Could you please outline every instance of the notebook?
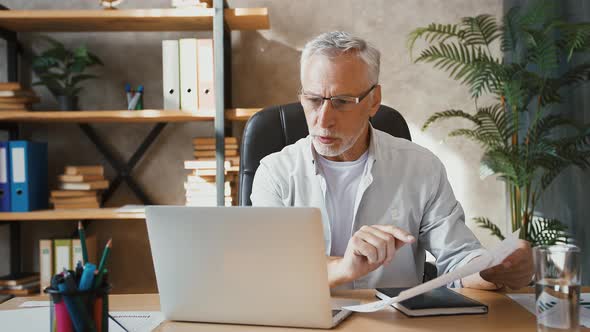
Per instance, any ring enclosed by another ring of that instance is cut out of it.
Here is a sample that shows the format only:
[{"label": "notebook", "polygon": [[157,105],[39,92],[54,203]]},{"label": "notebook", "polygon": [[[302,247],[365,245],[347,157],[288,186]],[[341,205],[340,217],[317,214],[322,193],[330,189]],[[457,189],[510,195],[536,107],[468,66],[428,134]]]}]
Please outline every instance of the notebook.
[{"label": "notebook", "polygon": [[[488,306],[451,290],[446,287],[440,287],[410,299],[397,303],[392,304],[395,308],[410,317],[430,316],[445,315],[474,314],[483,314],[488,312]],[[386,299],[397,296],[399,293],[408,288],[377,288],[376,296],[381,299]]]}]

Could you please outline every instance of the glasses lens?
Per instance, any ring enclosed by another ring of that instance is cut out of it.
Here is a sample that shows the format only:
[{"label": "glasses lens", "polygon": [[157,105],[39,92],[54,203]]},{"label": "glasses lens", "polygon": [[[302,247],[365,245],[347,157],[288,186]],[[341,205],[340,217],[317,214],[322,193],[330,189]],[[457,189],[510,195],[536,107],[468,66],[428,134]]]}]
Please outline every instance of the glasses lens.
[{"label": "glasses lens", "polygon": [[322,98],[311,96],[301,95],[301,102],[305,108],[312,110],[314,110],[318,109],[322,106],[323,100]]},{"label": "glasses lens", "polygon": [[333,108],[339,111],[347,111],[352,109],[356,103],[353,101],[347,99],[341,98],[333,98],[332,100],[332,104]]}]

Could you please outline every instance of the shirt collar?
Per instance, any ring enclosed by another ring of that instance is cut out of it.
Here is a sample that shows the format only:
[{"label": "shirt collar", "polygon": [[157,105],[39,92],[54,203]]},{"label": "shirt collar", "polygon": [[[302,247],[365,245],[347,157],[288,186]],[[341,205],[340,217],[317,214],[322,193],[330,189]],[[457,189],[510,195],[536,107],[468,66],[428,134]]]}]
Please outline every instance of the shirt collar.
[{"label": "shirt collar", "polygon": [[[370,122],[369,123],[370,142],[369,143],[367,165],[370,167],[367,169],[371,169],[373,164],[378,158],[379,148],[378,150],[379,144],[378,139],[375,130]],[[307,155],[309,159],[309,164],[313,166],[315,175],[320,174],[320,170],[319,163],[316,162],[317,157],[317,153],[314,149],[311,135],[308,135],[307,138],[308,142],[307,147]]]}]

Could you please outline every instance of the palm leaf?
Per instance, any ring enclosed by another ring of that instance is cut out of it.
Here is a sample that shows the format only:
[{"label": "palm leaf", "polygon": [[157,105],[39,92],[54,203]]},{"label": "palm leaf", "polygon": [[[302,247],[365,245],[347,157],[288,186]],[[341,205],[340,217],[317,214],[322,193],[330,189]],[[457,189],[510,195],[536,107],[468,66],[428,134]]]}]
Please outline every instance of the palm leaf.
[{"label": "palm leaf", "polygon": [[520,186],[521,183],[520,176],[518,155],[516,155],[512,147],[506,148],[496,148],[485,152],[480,161],[480,176],[482,179],[493,174],[497,174],[502,179],[506,181]]},{"label": "palm leaf", "polygon": [[435,113],[427,119],[422,128],[422,130],[426,130],[431,124],[437,121],[442,119],[461,118],[466,119],[476,124],[480,124],[480,120],[473,115],[460,110],[449,110]]},{"label": "palm leaf", "polygon": [[501,230],[487,218],[483,217],[475,217],[477,218],[473,218],[473,220],[479,227],[484,228],[490,230],[491,234],[492,235],[497,237],[501,240],[504,240],[505,238],[502,234]]},{"label": "palm leaf", "polygon": [[541,76],[545,78],[558,68],[558,48],[555,39],[547,32],[532,31],[528,32],[530,37],[528,40],[529,44],[528,54],[529,52],[529,62],[535,64]]},{"label": "palm leaf", "polygon": [[415,43],[418,39],[422,38],[429,43],[440,42],[444,42],[451,38],[462,39],[464,33],[457,25],[453,24],[442,24],[432,23],[426,27],[421,27],[414,30],[409,34],[406,45],[411,54],[414,47]]},{"label": "palm leaf", "polygon": [[570,23],[564,23],[559,25],[559,29],[563,36],[561,40],[562,46],[566,53],[568,63],[570,61],[574,53],[574,52],[587,50],[590,45],[590,23],[578,23],[574,24]]},{"label": "palm leaf", "polygon": [[464,32],[464,36],[463,37],[466,45],[479,45],[488,47],[492,42],[501,36],[501,31],[498,27],[495,17],[487,14],[483,14],[475,17],[466,17],[462,19],[462,24]]},{"label": "palm leaf", "polygon": [[[501,104],[496,104],[491,106],[479,108],[476,117],[480,120],[479,131],[495,138],[500,142],[505,143],[514,134],[516,130],[513,126],[512,118],[511,114],[505,111]],[[499,145],[505,145],[504,143]]]},{"label": "palm leaf", "polygon": [[555,1],[543,0],[535,1],[533,3],[522,16],[519,21],[519,24],[525,28],[529,28],[542,25],[554,19],[558,11],[557,5]]},{"label": "palm leaf", "polygon": [[[585,62],[569,69],[558,78],[549,79],[547,83],[547,88],[552,90],[557,91],[562,88],[567,87],[574,88],[590,80],[590,62]],[[541,96],[545,98],[546,91],[541,91]]]},{"label": "palm leaf", "polygon": [[440,43],[437,45],[432,45],[422,51],[420,55],[414,62],[426,62],[433,63],[434,67],[449,72],[449,76],[455,80],[461,80],[461,83],[471,86],[472,94],[479,96],[483,90],[490,91],[495,91],[498,84],[497,73],[501,71],[501,66],[499,61],[490,56],[479,46],[469,46],[459,43]]},{"label": "palm leaf", "polygon": [[511,8],[503,18],[502,35],[501,50],[504,52],[516,52],[517,46],[519,44],[520,36],[519,26],[520,16],[520,7],[516,6]]},{"label": "palm leaf", "polygon": [[560,243],[567,243],[570,236],[567,232],[567,227],[558,220],[556,219],[534,218],[527,225],[527,229],[528,239],[533,246],[546,245],[552,245]]}]

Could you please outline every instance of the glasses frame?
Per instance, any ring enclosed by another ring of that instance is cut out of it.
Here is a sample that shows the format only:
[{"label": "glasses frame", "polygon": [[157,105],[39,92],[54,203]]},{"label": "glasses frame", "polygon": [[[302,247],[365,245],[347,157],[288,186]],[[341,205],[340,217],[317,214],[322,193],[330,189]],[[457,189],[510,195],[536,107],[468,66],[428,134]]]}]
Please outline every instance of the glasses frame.
[{"label": "glasses frame", "polygon": [[317,95],[305,93],[302,91],[299,95],[300,103],[301,101],[303,105],[303,103],[301,99],[307,97],[321,99],[322,103],[316,108],[313,110],[317,110],[322,108],[326,100],[329,100],[332,106],[336,110],[340,110],[336,107],[335,107],[333,102],[336,98],[336,100],[342,100],[347,102],[351,102],[357,105],[371,93],[375,88],[379,84],[375,84],[370,87],[367,91],[362,94],[358,96],[348,96],[344,95],[328,97],[325,97]]}]

